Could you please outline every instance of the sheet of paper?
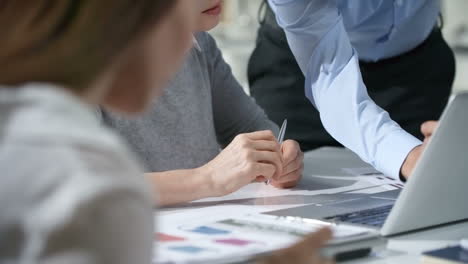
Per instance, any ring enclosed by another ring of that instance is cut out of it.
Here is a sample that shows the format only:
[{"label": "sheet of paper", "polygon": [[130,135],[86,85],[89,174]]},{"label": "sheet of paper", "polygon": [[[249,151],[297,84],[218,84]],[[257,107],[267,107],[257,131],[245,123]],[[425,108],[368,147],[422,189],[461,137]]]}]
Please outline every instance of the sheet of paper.
[{"label": "sheet of paper", "polygon": [[241,216],[235,216],[237,209],[247,209],[236,206],[221,206],[213,208],[206,208],[189,213],[182,213],[167,215],[160,224],[162,231],[157,234],[159,242],[155,248],[155,256],[154,263],[222,263],[226,260],[232,261],[246,259],[250,256],[286,247],[296,242],[306,235],[326,226],[332,228],[335,238],[344,238],[372,232],[369,229],[344,225],[337,226],[319,221],[290,219],[254,214],[248,214]]},{"label": "sheet of paper", "polygon": [[386,185],[391,186],[396,188],[401,189],[404,187],[404,183],[403,183],[399,180],[387,176],[379,175],[374,175],[370,176],[358,176],[357,178],[361,180],[364,180],[376,185],[377,186],[384,186]]},{"label": "sheet of paper", "polygon": [[399,187],[396,187],[392,185],[383,185],[381,186],[373,187],[371,188],[354,191],[348,192],[351,194],[375,194],[383,192],[395,190],[400,189]]},{"label": "sheet of paper", "polygon": [[402,252],[416,254],[420,254],[426,251],[443,248],[449,246],[453,246],[458,243],[453,241],[447,240],[433,240],[435,241],[427,240],[408,240],[390,239],[388,245],[388,249]]},{"label": "sheet of paper", "polygon": [[374,168],[370,166],[366,166],[368,167],[349,168],[343,168],[342,171],[348,174],[356,176],[375,175],[382,175],[382,173],[378,171]]},{"label": "sheet of paper", "polygon": [[354,180],[348,180],[341,177],[317,176],[316,177],[304,179],[296,188],[290,189],[278,189],[270,185],[266,185],[263,183],[254,183],[242,188],[238,191],[223,197],[208,198],[177,206],[168,208],[163,208],[160,210],[162,214],[165,214],[225,204],[253,206],[262,211],[271,211],[295,207],[310,204],[313,196],[321,194],[331,194],[359,190],[385,184],[370,178],[362,178]]},{"label": "sheet of paper", "polygon": [[[264,242],[249,235],[241,233],[228,226],[222,226],[216,223],[220,221],[246,214],[253,214],[257,211],[256,207],[239,205],[218,205],[194,210],[162,215],[158,220],[158,230],[157,238],[159,241],[155,246],[155,256],[154,263],[222,263],[222,259],[230,259],[231,261],[240,255],[245,256],[260,252],[260,250],[266,250]],[[220,256],[224,257],[219,259]]]}]

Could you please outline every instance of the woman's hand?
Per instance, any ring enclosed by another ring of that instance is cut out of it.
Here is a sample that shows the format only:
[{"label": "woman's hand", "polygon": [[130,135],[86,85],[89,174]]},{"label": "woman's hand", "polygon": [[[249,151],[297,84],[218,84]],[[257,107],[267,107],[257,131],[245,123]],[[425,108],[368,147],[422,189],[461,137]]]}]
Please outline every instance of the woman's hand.
[{"label": "woman's hand", "polygon": [[326,259],[320,256],[320,248],[324,246],[328,240],[332,239],[332,232],[328,229],[323,229],[318,232],[311,235],[306,238],[302,241],[295,245],[289,248],[277,251],[273,253],[269,256],[263,258],[258,261],[259,264],[274,264],[279,263],[310,264],[329,264],[334,263],[332,260]]},{"label": "woman's hand", "polygon": [[254,181],[271,179],[270,180],[278,179],[283,173],[283,156],[281,152],[281,148],[274,135],[271,131],[260,131],[251,133],[238,135],[216,158],[202,167],[211,182],[212,191],[214,196],[221,196],[229,194]]},{"label": "woman's hand", "polygon": [[276,179],[271,180],[272,185],[278,188],[291,188],[296,186],[301,179],[304,168],[304,155],[300,148],[299,144],[295,141],[291,140],[287,140],[282,144],[281,148],[283,164],[283,172],[281,176]]}]

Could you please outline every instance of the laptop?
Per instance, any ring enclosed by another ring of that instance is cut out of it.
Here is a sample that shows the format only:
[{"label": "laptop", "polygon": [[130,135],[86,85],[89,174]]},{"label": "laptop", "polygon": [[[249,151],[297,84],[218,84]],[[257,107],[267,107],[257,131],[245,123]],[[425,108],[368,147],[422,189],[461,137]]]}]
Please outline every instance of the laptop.
[{"label": "laptop", "polygon": [[456,96],[452,102],[446,108],[441,118],[439,127],[422,155],[404,189],[373,194],[353,194],[321,204],[316,204],[265,213],[277,216],[290,216],[313,219],[320,219],[328,221],[349,223],[367,226],[377,229],[384,237],[459,221],[468,220],[468,92]]}]

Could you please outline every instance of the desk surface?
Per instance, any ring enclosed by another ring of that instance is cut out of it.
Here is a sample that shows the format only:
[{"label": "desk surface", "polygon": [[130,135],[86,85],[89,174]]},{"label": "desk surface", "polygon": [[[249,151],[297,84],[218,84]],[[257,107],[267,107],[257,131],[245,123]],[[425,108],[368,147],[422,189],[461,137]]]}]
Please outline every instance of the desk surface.
[{"label": "desk surface", "polygon": [[[332,190],[341,190],[366,188],[370,187],[369,183],[358,181],[363,178],[351,172],[371,170],[370,166],[361,161],[357,156],[348,150],[337,148],[325,148],[306,153],[305,160],[304,178],[298,190],[276,190],[272,191],[261,185],[249,186],[231,195],[221,198],[206,199],[194,202],[181,207],[162,209],[159,215],[161,231],[164,232],[165,221],[175,221],[170,216],[174,213],[185,214],[197,217],[195,212],[201,208],[206,212],[219,210],[219,205],[243,206],[247,212],[262,212],[297,206],[303,204],[307,204],[307,196]],[[455,243],[463,238],[468,238],[468,222],[459,223],[403,235],[390,238],[386,247],[373,253],[370,257],[345,263],[375,264],[392,263],[398,264],[411,263],[419,263],[422,252],[447,246]],[[326,189],[328,190],[319,190],[319,188]]]},{"label": "desk surface", "polygon": [[[419,263],[422,252],[447,246],[456,243],[463,238],[468,238],[468,222],[459,223],[417,232],[407,234],[390,238],[388,242],[387,248],[375,253],[369,258],[346,262],[352,264],[356,263],[363,264],[392,264]],[[324,148],[319,150],[307,153],[305,159],[307,175],[323,175],[328,176],[339,175],[345,177],[355,177],[343,171],[342,168],[364,168],[369,166],[361,160],[355,154],[348,150],[339,148]]]}]

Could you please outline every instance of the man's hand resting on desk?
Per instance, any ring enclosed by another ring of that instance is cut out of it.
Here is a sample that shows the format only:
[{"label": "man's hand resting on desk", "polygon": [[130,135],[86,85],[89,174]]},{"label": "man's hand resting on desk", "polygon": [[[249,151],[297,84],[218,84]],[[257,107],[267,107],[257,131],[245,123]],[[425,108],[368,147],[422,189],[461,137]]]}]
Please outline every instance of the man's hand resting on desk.
[{"label": "man's hand resting on desk", "polygon": [[421,155],[438,126],[438,122],[436,121],[429,121],[424,123],[421,127],[421,131],[425,138],[423,145],[419,146],[412,150],[403,164],[401,172],[403,177],[407,179],[410,177]]},{"label": "man's hand resting on desk", "polygon": [[291,140],[288,140],[282,143],[281,150],[283,162],[283,172],[279,178],[271,180],[271,184],[275,187],[280,188],[291,188],[296,186],[301,179],[304,168],[304,155],[300,148],[299,144],[295,141]]},{"label": "man's hand resting on desk", "polygon": [[302,241],[292,247],[274,252],[270,255],[263,258],[256,262],[259,264],[294,263],[295,264],[328,264],[335,263],[331,260],[325,259],[320,256],[320,248],[324,246],[328,240],[332,239],[332,234],[330,230],[325,229],[309,236]]}]

